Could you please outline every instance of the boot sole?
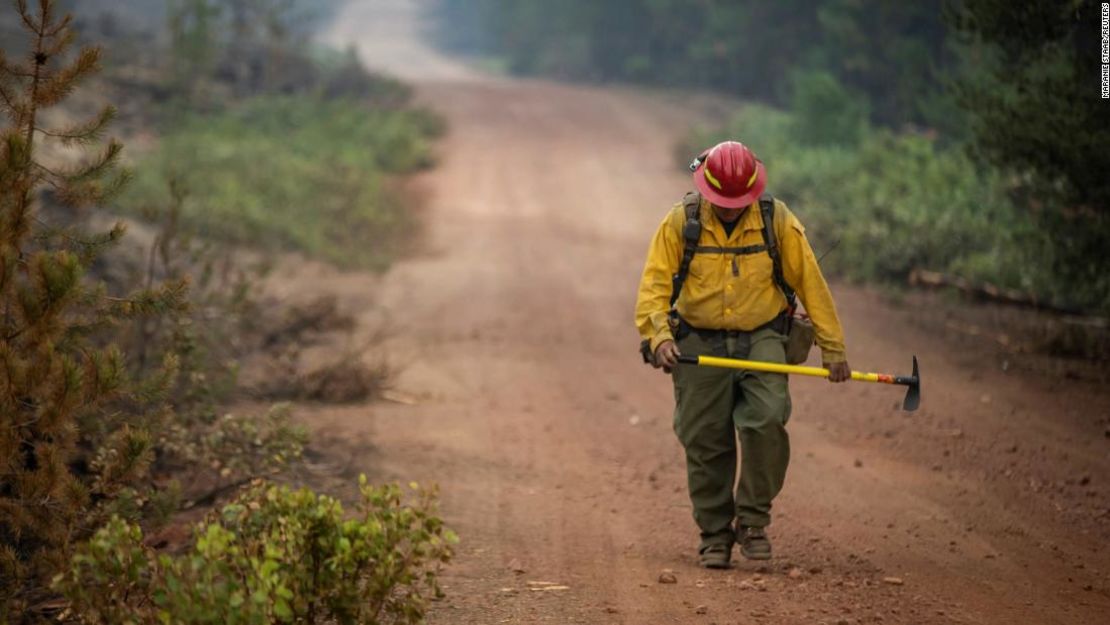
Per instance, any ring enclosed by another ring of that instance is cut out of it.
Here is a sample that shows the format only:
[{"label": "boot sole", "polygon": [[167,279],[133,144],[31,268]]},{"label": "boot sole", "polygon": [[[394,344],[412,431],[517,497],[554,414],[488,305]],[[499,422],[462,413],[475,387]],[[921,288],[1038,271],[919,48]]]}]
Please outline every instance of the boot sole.
[{"label": "boot sole", "polygon": [[754,560],[763,561],[772,559],[772,553],[751,553],[741,548],[741,555],[745,558],[749,560]]},{"label": "boot sole", "polygon": [[732,549],[731,546],[726,550],[721,550],[719,547],[706,552],[699,555],[699,563],[702,568],[713,569],[726,569],[731,568],[731,563]]}]

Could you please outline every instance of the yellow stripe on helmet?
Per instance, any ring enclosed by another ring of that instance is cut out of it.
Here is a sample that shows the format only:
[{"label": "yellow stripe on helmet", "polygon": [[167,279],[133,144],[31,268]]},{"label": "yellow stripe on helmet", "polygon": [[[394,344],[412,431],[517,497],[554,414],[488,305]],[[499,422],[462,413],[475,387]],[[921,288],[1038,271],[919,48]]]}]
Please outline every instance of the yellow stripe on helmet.
[{"label": "yellow stripe on helmet", "polygon": [[757,178],[759,169],[758,168],[758,163],[757,163],[752,175],[747,183],[747,189],[751,189],[755,183]]},{"label": "yellow stripe on helmet", "polygon": [[703,166],[703,172],[706,179],[709,183],[719,190],[722,190],[722,186],[720,182],[711,174],[709,170],[708,165]]}]

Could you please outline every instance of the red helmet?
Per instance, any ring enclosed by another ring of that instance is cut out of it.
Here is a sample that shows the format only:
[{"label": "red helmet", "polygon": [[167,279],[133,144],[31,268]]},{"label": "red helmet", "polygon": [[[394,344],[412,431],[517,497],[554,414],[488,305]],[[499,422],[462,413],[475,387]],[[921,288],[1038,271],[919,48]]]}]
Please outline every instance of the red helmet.
[{"label": "red helmet", "polygon": [[766,185],[766,172],[762,163],[749,148],[738,142],[726,141],[715,146],[703,154],[692,164],[694,183],[701,194],[714,204],[726,208],[741,208],[752,204],[762,193]]}]

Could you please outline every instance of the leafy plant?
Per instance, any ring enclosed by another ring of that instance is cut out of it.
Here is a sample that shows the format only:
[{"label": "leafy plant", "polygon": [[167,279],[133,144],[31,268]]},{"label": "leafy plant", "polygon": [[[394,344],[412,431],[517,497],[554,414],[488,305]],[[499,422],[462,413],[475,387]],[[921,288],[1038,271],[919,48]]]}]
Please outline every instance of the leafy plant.
[{"label": "leafy plant", "polygon": [[143,545],[140,529],[116,517],[76,552],[69,569],[54,582],[70,601],[72,615],[89,624],[196,624],[335,623],[347,625],[410,624],[422,621],[428,599],[439,595],[437,577],[439,566],[450,559],[456,538],[435,513],[434,492],[412,485],[417,502],[407,506],[397,486],[372,487],[362,475],[359,484],[360,498],[353,517],[346,515],[339,501],[309,491],[259,483],[195,528],[193,548],[180,556],[156,555]]}]

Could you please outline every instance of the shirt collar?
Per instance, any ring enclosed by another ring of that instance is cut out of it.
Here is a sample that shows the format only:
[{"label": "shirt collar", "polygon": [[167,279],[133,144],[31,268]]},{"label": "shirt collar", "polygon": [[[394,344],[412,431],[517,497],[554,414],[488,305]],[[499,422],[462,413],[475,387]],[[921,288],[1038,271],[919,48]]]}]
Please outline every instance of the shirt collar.
[{"label": "shirt collar", "polygon": [[[740,220],[733,232],[733,236],[740,236],[736,234],[752,230],[759,231],[763,229],[763,223],[761,212],[758,208],[758,202],[752,202],[741,215]],[[702,224],[708,226],[723,242],[733,237],[726,236],[723,225],[717,216],[710,202],[702,197],[700,211]]]}]

